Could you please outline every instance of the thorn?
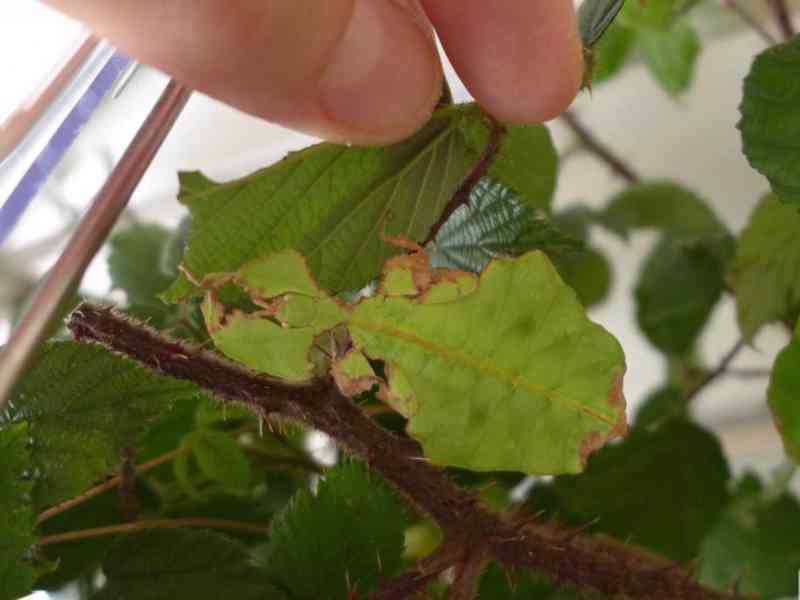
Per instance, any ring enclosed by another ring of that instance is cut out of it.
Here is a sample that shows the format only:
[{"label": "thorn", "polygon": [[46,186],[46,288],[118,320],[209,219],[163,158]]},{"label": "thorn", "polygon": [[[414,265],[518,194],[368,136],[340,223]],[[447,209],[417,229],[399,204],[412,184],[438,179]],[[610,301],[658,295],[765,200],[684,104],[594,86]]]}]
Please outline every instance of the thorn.
[{"label": "thorn", "polygon": [[570,545],[574,539],[596,524],[601,520],[599,516],[593,519],[585,524],[579,527],[568,534],[561,542],[567,545]]},{"label": "thorn", "polygon": [[379,551],[376,551],[377,562],[378,566],[378,571],[381,576],[383,575],[384,571]]}]

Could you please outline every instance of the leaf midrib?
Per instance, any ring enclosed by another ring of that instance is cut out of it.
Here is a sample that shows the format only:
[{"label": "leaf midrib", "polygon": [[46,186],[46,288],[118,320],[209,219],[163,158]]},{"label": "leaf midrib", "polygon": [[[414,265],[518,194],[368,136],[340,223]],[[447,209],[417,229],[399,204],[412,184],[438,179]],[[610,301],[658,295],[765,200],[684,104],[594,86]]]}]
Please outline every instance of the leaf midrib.
[{"label": "leaf midrib", "polygon": [[383,323],[366,321],[354,318],[349,322],[349,327],[357,327],[374,333],[381,334],[400,340],[430,353],[443,357],[447,360],[464,368],[485,374],[504,384],[513,388],[521,388],[534,395],[539,395],[549,400],[554,400],[569,407],[577,412],[582,413],[614,427],[616,420],[597,412],[591,408],[547,391],[544,387],[538,386],[524,380],[522,376],[506,370],[486,360],[479,360],[408,331]]}]

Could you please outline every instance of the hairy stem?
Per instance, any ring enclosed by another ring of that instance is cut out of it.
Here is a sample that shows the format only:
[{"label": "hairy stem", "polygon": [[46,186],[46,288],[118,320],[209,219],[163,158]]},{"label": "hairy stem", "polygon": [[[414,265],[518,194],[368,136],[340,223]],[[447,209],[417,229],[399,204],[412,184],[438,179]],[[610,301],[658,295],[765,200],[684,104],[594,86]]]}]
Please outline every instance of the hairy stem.
[{"label": "hairy stem", "polygon": [[551,523],[545,526],[507,521],[483,508],[475,495],[455,485],[443,469],[429,463],[414,440],[400,437],[381,427],[339,391],[330,378],[321,378],[304,385],[294,385],[247,371],[202,349],[188,347],[161,336],[143,324],[123,318],[111,309],[83,304],[72,314],[67,325],[78,341],[99,343],[111,351],[124,355],[162,374],[193,382],[225,401],[234,401],[247,405],[259,415],[274,414],[300,422],[330,435],[351,453],[361,457],[374,472],[382,476],[420,510],[435,519],[444,534],[445,543],[465,553],[485,548],[485,556],[498,561],[507,568],[528,567],[548,577],[556,584],[567,582],[582,590],[592,590],[611,596],[650,599],[722,600],[732,596],[704,588],[678,567],[633,547],[606,539],[570,533]]},{"label": "hairy stem", "polygon": [[630,183],[636,183],[641,179],[631,166],[618,156],[607,146],[596,139],[594,135],[590,130],[577,116],[573,111],[567,111],[560,116],[566,125],[574,132],[585,148],[607,164],[614,173]]},{"label": "hairy stem", "polygon": [[202,528],[207,529],[233,530],[260,535],[268,535],[269,528],[255,524],[236,521],[192,517],[160,520],[147,520],[102,527],[67,532],[39,538],[38,546],[44,546],[87,539],[112,535],[134,533],[154,529]]},{"label": "hairy stem", "polygon": [[[40,513],[37,518],[37,525],[41,524],[46,521],[101,494],[111,490],[120,485],[123,479],[122,475],[117,475],[79,495],[47,509]],[[172,460],[188,451],[188,448],[180,448],[171,451],[141,465],[134,467],[137,474],[144,473]]]}]

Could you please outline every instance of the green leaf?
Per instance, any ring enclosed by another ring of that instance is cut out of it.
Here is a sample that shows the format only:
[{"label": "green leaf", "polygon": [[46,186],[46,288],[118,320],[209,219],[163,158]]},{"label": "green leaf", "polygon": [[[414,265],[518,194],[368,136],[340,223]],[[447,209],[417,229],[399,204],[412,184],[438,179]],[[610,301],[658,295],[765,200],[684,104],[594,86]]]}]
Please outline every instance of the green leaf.
[{"label": "green leaf", "polygon": [[549,221],[539,218],[521,203],[520,198],[506,186],[487,178],[482,180],[472,192],[469,204],[458,208],[442,227],[434,240],[428,247],[433,265],[480,272],[490,259],[501,256],[518,256],[528,251],[537,249],[542,250],[552,256],[573,253],[583,247],[581,242],[563,233]]},{"label": "green leaf", "polygon": [[174,280],[180,273],[180,265],[183,258],[184,250],[191,225],[191,216],[186,216],[179,223],[175,231],[172,232],[169,238],[163,246],[160,258],[160,271],[168,275]]},{"label": "green leaf", "polygon": [[[67,544],[57,544],[46,546],[41,550],[49,561],[58,566],[55,570],[38,579],[37,588],[52,590],[58,590],[80,577],[93,576],[114,543],[114,538],[109,535],[96,538],[73,541]],[[49,519],[40,525],[40,535],[45,536],[92,528],[107,526],[124,521],[119,509],[120,496],[112,491],[95,497]]]},{"label": "green leaf", "polygon": [[641,329],[652,343],[664,353],[681,356],[690,352],[724,290],[726,266],[734,251],[733,240],[727,236],[711,236],[690,242],[682,242],[664,238],[658,243],[644,263],[635,292],[637,321]]},{"label": "green leaf", "polygon": [[800,336],[796,336],[794,340],[778,354],[772,370],[767,396],[769,405],[776,423],[777,428],[782,437],[787,454],[795,461],[800,463]]},{"label": "green leaf", "polygon": [[[393,297],[380,294],[356,305],[349,326],[355,347],[403,372],[414,390],[419,411],[410,416],[409,433],[422,443],[426,455],[435,462],[477,470],[514,470],[529,473],[579,472],[589,453],[625,432],[624,402],[620,385],[625,366],[622,350],[614,338],[587,318],[573,291],[565,285],[544,253],[533,252],[516,259],[498,259],[491,262],[479,279],[467,274],[450,273],[419,292],[419,297]],[[387,274],[397,267],[389,264]]]},{"label": "green leaf", "polygon": [[642,403],[637,411],[633,427],[640,428],[652,428],[675,419],[688,418],[688,405],[685,392],[679,387],[675,385],[668,385],[650,394]]},{"label": "green leaf", "polygon": [[25,423],[0,425],[0,600],[15,600],[30,593],[36,579],[36,573],[32,561],[32,553],[36,538],[34,531],[36,519],[31,502],[33,483],[32,463],[30,459],[29,434]]},{"label": "green leaf", "polygon": [[605,211],[597,216],[598,221],[609,229],[626,239],[632,230],[644,228],[656,229],[674,238],[688,238],[712,234],[724,234],[727,230],[704,201],[693,192],[679,185],[664,181],[659,181],[632,185],[611,199]]},{"label": "green leaf", "polygon": [[672,96],[676,96],[687,90],[693,81],[695,67],[700,48],[700,41],[698,35],[692,27],[684,23],[680,23],[666,31],[652,30],[640,30],[637,35],[637,46],[640,52],[644,63],[664,90]]},{"label": "green leaf", "polygon": [[700,565],[699,579],[704,583],[726,592],[734,589],[743,596],[753,595],[766,599],[795,598],[798,592],[798,573],[800,569],[800,504],[793,496],[785,493],[776,498],[769,498],[762,492],[760,482],[750,475],[739,487],[734,501],[707,536],[703,544]]},{"label": "green leaf", "polygon": [[566,255],[554,256],[553,261],[560,276],[576,293],[582,304],[587,307],[602,303],[607,297],[610,290],[612,277],[611,267],[606,257],[598,251],[594,249],[587,248],[582,252]]},{"label": "green leaf", "polygon": [[481,580],[477,598],[484,600],[563,600],[577,597],[567,592],[557,592],[546,580],[527,571],[505,574],[500,566],[493,562],[487,569]]},{"label": "green leaf", "polygon": [[110,253],[108,261],[109,271],[114,289],[120,289],[126,293],[129,305],[154,306],[167,310],[166,306],[158,299],[158,295],[169,287],[175,276],[162,270],[163,250],[170,239],[170,231],[160,226],[136,224],[114,235],[110,241]]},{"label": "green leaf", "polygon": [[219,534],[207,531],[177,530],[155,530],[124,537],[103,563],[103,572],[107,579],[105,586],[94,596],[92,600],[162,600],[166,598],[190,598],[194,600],[216,600],[224,597],[239,600],[284,600],[286,596],[271,585],[263,573],[251,565],[246,547]]},{"label": "green leaf", "polygon": [[67,342],[49,343],[38,356],[11,396],[11,409],[0,418],[0,425],[21,422],[27,422],[32,443],[31,456],[36,474],[33,495],[35,508],[39,509],[75,496],[114,471],[121,462],[123,449],[132,446],[141,430],[155,417],[169,409],[173,402],[202,393],[193,385],[153,374],[131,361],[111,354],[101,347]]},{"label": "green leaf", "polygon": [[620,16],[620,20],[630,26],[642,29],[667,29],[674,23],[677,18],[684,14],[701,0],[628,0]]},{"label": "green leaf", "polygon": [[593,49],[593,63],[592,84],[596,85],[609,80],[621,71],[628,59],[636,37],[633,30],[618,23],[614,23],[606,32]]},{"label": "green leaf", "polygon": [[585,0],[578,9],[578,16],[579,30],[584,47],[593,47],[603,36],[614,21],[624,4],[626,0]]},{"label": "green leaf", "polygon": [[775,321],[794,323],[800,313],[800,246],[797,242],[800,237],[800,215],[796,209],[781,204],[775,196],[766,196],[757,206],[748,225],[741,234],[737,246],[737,251],[729,272],[729,281],[736,297],[739,326],[745,338],[750,340],[764,324]]},{"label": "green leaf", "polygon": [[402,566],[404,531],[407,525],[402,507],[391,490],[359,463],[347,462],[329,471],[319,485],[316,496],[305,490],[298,493],[286,511],[274,519],[269,543],[260,559],[272,579],[295,600],[340,600],[347,597],[350,590],[365,595],[376,588],[380,577],[391,578]]},{"label": "green leaf", "polygon": [[525,207],[532,209],[549,210],[555,192],[558,169],[558,155],[548,129],[542,125],[508,125],[500,143],[498,152],[488,172],[489,176],[515,191],[519,196],[519,202]]},{"label": "green leaf", "polygon": [[800,36],[788,42],[772,47],[757,56],[744,83],[743,99],[740,108],[742,117],[738,125],[741,132],[744,153],[752,167],[768,178],[774,192],[782,201],[796,206],[800,204],[800,112],[800,87],[796,84],[800,70]]},{"label": "green leaf", "polygon": [[249,463],[243,451],[230,435],[222,432],[205,429],[191,434],[185,443],[191,448],[201,470],[210,478],[232,490],[243,490],[250,484],[252,476]]},{"label": "green leaf", "polygon": [[[654,429],[635,428],[621,444],[606,447],[590,458],[586,471],[580,476],[560,476],[543,491],[551,497],[560,518],[573,525],[583,525],[598,520],[592,529],[649,548],[675,560],[684,562],[696,558],[703,539],[728,501],[727,487],[729,471],[718,441],[712,434],[687,421],[674,420]],[[530,501],[539,506],[539,492],[535,489]]]},{"label": "green leaf", "polygon": [[[400,250],[382,241],[382,234],[420,241],[425,238],[447,204],[481,157],[488,142],[488,122],[472,105],[442,109],[419,133],[400,143],[385,148],[361,148],[323,144],[292,154],[278,163],[243,179],[218,185],[198,174],[183,174],[179,199],[191,210],[192,224],[183,266],[197,279],[209,273],[232,272],[248,261],[282,249],[296,249],[308,258],[312,273],[324,288],[337,292],[360,288],[377,275],[383,262]],[[194,292],[194,286],[182,276],[164,296],[171,301],[182,300]],[[505,168],[504,174],[512,173],[517,182],[517,169]],[[530,177],[532,186],[541,179],[535,175]]]}]

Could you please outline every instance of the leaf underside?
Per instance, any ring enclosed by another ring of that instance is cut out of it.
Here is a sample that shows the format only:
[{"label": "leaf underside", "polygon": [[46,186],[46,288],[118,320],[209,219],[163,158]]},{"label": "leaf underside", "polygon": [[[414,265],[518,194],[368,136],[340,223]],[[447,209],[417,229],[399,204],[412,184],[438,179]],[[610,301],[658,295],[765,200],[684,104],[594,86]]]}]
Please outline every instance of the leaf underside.
[{"label": "leaf underside", "polygon": [[[196,173],[182,175],[180,199],[193,215],[183,266],[195,279],[213,273],[233,271],[249,260],[283,249],[296,249],[307,257],[311,271],[323,287],[336,292],[359,289],[377,275],[382,264],[399,250],[383,241],[382,234],[422,241],[477,161],[488,144],[488,123],[473,106],[447,108],[437,114],[425,128],[404,142],[383,148],[359,148],[324,143],[290,155],[278,163],[241,180],[218,184]],[[194,287],[183,275],[163,297],[176,302],[193,293]]]}]

